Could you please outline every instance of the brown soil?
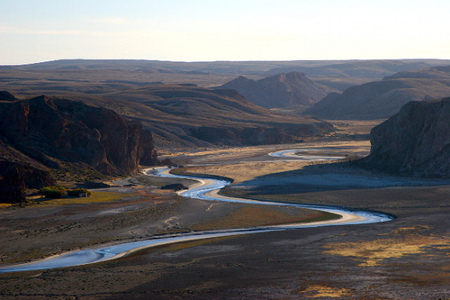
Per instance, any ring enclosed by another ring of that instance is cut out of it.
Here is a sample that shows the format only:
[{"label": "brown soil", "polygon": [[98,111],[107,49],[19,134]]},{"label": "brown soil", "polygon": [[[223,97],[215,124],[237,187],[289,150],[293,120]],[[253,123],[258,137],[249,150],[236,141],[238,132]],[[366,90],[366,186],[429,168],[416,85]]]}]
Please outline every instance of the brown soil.
[{"label": "brown soil", "polygon": [[[270,187],[257,194],[253,189],[251,197],[274,200],[286,199],[290,201],[342,205],[382,211],[398,216],[394,221],[376,224],[324,227],[256,234],[182,243],[145,250],[123,259],[91,265],[42,271],[0,274],[0,297],[7,299],[332,299],[450,299],[448,253],[450,249],[449,185],[435,186],[332,190],[306,192],[293,186],[283,186],[284,192],[280,195],[281,188]],[[240,204],[185,200],[166,194],[146,193],[147,187],[117,187],[115,191],[136,194],[125,199],[108,202],[70,205],[43,205],[12,209],[0,208],[0,237],[3,264],[101,242],[143,238],[166,232],[180,232],[216,226],[251,224],[256,221],[277,223],[300,217],[311,217],[304,209],[293,214],[287,210],[245,206]],[[238,156],[231,151],[219,154],[230,166],[212,166],[196,172],[210,172],[218,175],[236,177],[239,182],[291,168],[291,163],[277,163],[273,169],[264,160],[268,159],[260,148],[255,152],[243,150],[257,162],[252,163],[253,171],[248,171],[244,164],[232,165],[246,158],[241,152]],[[210,161],[214,154],[203,154],[194,158]],[[249,191],[237,190],[243,197]]]}]

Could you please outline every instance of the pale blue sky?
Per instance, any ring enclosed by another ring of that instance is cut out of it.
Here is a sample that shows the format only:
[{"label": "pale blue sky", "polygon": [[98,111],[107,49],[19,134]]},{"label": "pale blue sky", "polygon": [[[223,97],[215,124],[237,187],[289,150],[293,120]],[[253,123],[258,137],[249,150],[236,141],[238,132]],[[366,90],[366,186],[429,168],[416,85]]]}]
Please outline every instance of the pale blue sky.
[{"label": "pale blue sky", "polygon": [[236,60],[294,60],[339,59],[450,58],[450,1],[444,0],[266,0],[105,0],[0,0],[0,65],[32,63],[57,59],[141,59],[187,61]]}]

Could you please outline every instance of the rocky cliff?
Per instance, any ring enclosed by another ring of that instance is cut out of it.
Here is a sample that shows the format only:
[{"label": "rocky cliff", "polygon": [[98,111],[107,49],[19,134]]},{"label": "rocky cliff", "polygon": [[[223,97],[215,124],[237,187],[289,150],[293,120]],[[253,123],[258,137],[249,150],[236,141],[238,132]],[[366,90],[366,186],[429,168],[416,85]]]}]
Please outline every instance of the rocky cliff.
[{"label": "rocky cliff", "polygon": [[4,160],[0,160],[0,202],[5,203],[11,203],[24,202],[26,198],[25,191],[26,188],[33,189],[31,188],[37,189],[46,186],[54,185],[55,181],[47,170],[38,168],[26,163],[20,163]]},{"label": "rocky cliff", "polygon": [[9,102],[0,102],[0,133],[3,137],[4,144],[9,146],[33,160],[51,169],[60,169],[72,167],[73,171],[77,169],[91,169],[106,175],[124,175],[136,172],[141,161],[148,165],[156,165],[156,154],[150,132],[145,131],[140,123],[128,120],[109,109],[89,106],[80,102],[45,96],[41,96],[28,100]]},{"label": "rocky cliff", "polygon": [[395,174],[421,176],[440,177],[450,178],[450,97],[437,101],[411,102],[402,107],[400,112],[381,124],[373,128],[371,132],[371,142],[372,146],[370,155],[362,161],[364,164],[369,167]]},{"label": "rocky cliff", "polygon": [[329,93],[334,90],[314,82],[306,77],[303,73],[295,72],[283,73],[268,77],[257,81],[241,76],[221,86],[220,88],[233,89],[237,91],[250,101],[258,105],[268,108],[285,107],[297,105],[301,105],[310,106],[322,99]]}]

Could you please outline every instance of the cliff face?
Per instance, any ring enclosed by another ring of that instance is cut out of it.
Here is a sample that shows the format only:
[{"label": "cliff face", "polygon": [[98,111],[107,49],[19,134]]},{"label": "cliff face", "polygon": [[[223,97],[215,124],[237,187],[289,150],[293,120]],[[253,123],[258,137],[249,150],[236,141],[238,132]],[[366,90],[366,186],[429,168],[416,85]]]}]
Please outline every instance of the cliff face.
[{"label": "cliff face", "polygon": [[6,203],[25,202],[25,188],[33,188],[37,189],[46,186],[54,185],[55,181],[47,171],[32,166],[26,163],[20,163],[2,160],[0,160],[0,202]]},{"label": "cliff face", "polygon": [[241,76],[221,86],[221,88],[233,89],[237,91],[250,101],[256,104],[267,108],[286,107],[296,105],[303,105],[310,106],[323,98],[329,93],[334,90],[314,82],[306,77],[303,73],[292,72],[290,73],[282,73],[256,81],[245,77]]},{"label": "cliff face", "polygon": [[450,178],[450,97],[437,101],[411,102],[402,107],[400,112],[381,124],[372,129],[371,134],[371,154],[363,161],[367,166],[392,173],[404,175],[425,176]]},{"label": "cliff face", "polygon": [[129,121],[109,109],[92,107],[79,102],[63,99],[41,96],[33,99],[8,103],[4,102],[0,103],[0,131],[8,145],[47,167],[57,169],[61,168],[61,163],[77,164],[83,168],[90,168],[106,175],[120,175],[129,174],[136,171],[142,157],[148,165],[157,163],[151,134],[143,130],[140,123]]}]

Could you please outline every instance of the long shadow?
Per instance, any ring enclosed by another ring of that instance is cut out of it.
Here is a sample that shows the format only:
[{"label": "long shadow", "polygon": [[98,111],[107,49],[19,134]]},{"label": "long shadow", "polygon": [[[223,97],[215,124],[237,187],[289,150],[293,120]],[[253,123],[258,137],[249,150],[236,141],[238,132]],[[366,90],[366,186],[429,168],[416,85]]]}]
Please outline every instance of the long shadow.
[{"label": "long shadow", "polygon": [[391,175],[379,172],[370,171],[359,167],[355,163],[346,161],[319,164],[306,166],[301,169],[276,173],[260,176],[254,179],[235,185],[234,188],[245,188],[247,196],[267,194],[266,195],[276,194],[280,195],[296,193],[300,194],[305,193],[340,190],[369,189],[374,189],[390,187],[410,187],[427,186],[450,185],[450,180],[410,177],[403,177]]}]

